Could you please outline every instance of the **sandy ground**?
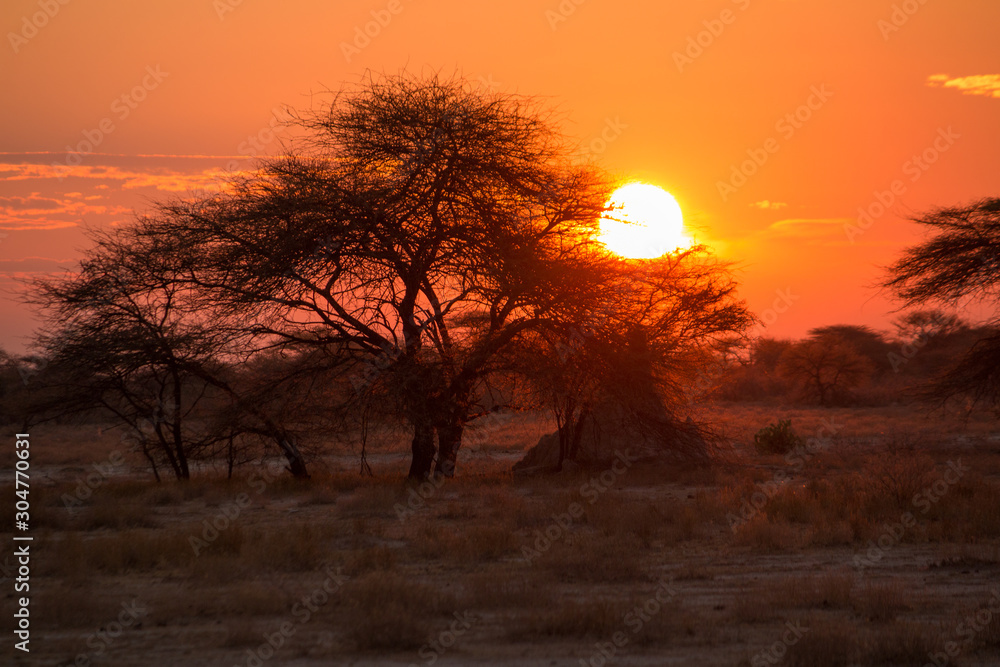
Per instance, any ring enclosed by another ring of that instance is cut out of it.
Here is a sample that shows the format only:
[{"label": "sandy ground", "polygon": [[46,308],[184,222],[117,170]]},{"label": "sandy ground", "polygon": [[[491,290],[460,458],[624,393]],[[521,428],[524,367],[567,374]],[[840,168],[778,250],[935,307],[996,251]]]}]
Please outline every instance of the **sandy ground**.
[{"label": "sandy ground", "polygon": [[[404,486],[405,448],[388,438],[368,453],[375,478],[360,478],[356,453],[344,451],[329,454],[309,486],[258,478],[150,484],[136,459],[114,470],[81,505],[66,509],[62,494],[74,493],[96,462],[114,451],[114,438],[81,443],[59,429],[32,435],[40,450],[54,449],[39,455],[32,567],[32,651],[26,656],[4,645],[1,662],[38,665],[589,665],[926,664],[953,639],[958,651],[946,664],[1000,665],[1000,610],[972,634],[961,623],[990,608],[992,591],[1000,589],[1000,524],[1000,511],[958,526],[977,505],[961,484],[943,494],[934,510],[871,559],[869,549],[883,531],[876,525],[864,534],[808,516],[731,530],[725,515],[740,510],[738,487],[758,488],[788,467],[779,457],[761,458],[747,449],[748,437],[774,413],[773,408],[714,406],[703,410],[721,424],[735,459],[715,472],[629,469],[601,479],[602,471],[524,480],[503,473],[547,426],[544,420],[511,426],[463,454],[461,477],[429,490]],[[853,472],[865,452],[907,461],[925,456],[934,475],[960,456],[975,469],[977,494],[987,503],[1000,486],[1000,442],[995,421],[925,420],[902,409],[875,411],[796,411],[792,416],[803,436],[831,416],[846,424],[831,446],[782,485],[794,489]],[[229,513],[224,529],[195,555],[190,539]],[[10,620],[16,599],[9,570],[3,573],[3,615]],[[582,507],[581,517],[560,525],[575,503]],[[533,556],[542,534],[552,535],[551,544]],[[778,516],[774,504],[759,513]],[[141,609],[134,620],[123,610]]]}]

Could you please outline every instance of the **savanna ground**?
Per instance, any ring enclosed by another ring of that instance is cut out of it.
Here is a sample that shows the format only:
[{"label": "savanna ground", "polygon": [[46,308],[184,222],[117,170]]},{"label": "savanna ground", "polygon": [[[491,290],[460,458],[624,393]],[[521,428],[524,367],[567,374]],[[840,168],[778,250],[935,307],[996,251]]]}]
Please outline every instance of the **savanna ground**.
[{"label": "savanna ground", "polygon": [[[511,464],[551,426],[543,417],[518,418],[472,435],[460,458],[460,476],[437,487],[405,485],[406,436],[387,432],[369,442],[372,477],[359,475],[357,453],[344,452],[314,465],[312,481],[302,485],[262,467],[244,469],[227,482],[223,471],[200,471],[191,483],[154,483],[131,454],[124,457],[116,433],[89,427],[52,426],[32,432],[31,654],[15,655],[9,633],[4,655],[26,664],[53,665],[412,665],[849,665],[1000,664],[1000,424],[989,415],[968,420],[912,408],[806,409],[724,405],[704,407],[696,416],[716,423],[727,446],[724,462],[708,470],[616,464],[614,468],[523,479],[509,473]],[[824,436],[791,459],[755,453],[752,433],[778,418],[788,418],[802,437]],[[3,479],[4,542],[9,546],[14,497],[9,471]],[[15,602],[6,547],[3,613],[9,628]],[[6,471],[14,469],[13,438],[0,459]]]}]

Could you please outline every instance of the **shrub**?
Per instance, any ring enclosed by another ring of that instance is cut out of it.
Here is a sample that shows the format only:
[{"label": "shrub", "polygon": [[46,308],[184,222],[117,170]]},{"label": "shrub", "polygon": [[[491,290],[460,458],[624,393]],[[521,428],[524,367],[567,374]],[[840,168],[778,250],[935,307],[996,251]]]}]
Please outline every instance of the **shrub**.
[{"label": "shrub", "polygon": [[802,439],[792,431],[790,420],[780,420],[775,424],[771,424],[759,430],[754,436],[754,445],[757,452],[761,454],[785,454],[802,444]]}]

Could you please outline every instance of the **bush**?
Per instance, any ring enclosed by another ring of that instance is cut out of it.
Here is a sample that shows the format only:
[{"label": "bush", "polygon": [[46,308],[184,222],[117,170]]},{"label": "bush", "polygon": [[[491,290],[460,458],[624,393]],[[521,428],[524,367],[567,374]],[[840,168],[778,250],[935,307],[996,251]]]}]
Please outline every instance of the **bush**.
[{"label": "bush", "polygon": [[802,444],[802,440],[791,428],[791,420],[780,420],[775,424],[771,424],[758,431],[754,436],[754,445],[757,452],[761,454],[785,454]]}]

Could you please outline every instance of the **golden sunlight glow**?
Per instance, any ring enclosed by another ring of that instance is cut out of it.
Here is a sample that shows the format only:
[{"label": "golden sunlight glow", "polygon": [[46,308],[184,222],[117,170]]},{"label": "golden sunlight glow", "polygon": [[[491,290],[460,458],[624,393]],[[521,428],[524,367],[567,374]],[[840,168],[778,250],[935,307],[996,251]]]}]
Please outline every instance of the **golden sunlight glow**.
[{"label": "golden sunlight glow", "polygon": [[645,259],[656,258],[679,249],[686,249],[693,241],[684,234],[683,215],[679,205],[672,195],[657,186],[635,181],[618,188],[612,195],[608,205],[613,210],[600,223],[599,241],[615,254],[632,259]]}]

